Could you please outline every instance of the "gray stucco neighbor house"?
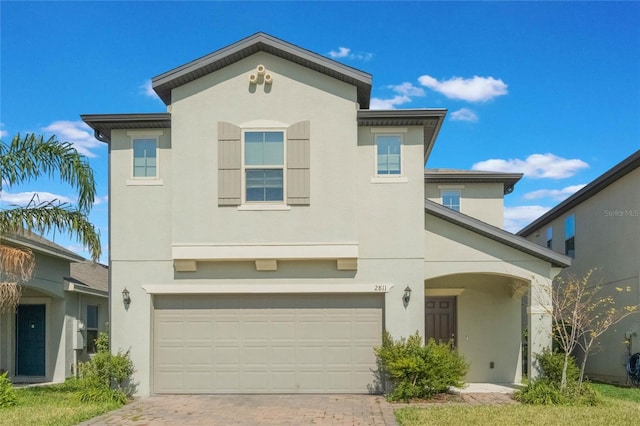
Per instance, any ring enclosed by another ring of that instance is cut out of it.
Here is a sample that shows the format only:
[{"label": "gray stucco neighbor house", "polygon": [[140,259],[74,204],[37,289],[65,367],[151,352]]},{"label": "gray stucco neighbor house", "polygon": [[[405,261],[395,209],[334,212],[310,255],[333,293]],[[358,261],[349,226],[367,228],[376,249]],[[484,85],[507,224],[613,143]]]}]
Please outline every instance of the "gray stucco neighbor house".
[{"label": "gray stucco neighbor house", "polygon": [[[596,267],[591,282],[600,282],[603,287],[603,295],[613,295],[618,307],[640,305],[640,190],[640,150],[633,153],[574,194],[517,233],[538,244],[573,257],[571,266],[562,273],[580,277]],[[626,363],[630,355],[640,351],[640,313],[635,313],[608,330],[599,340],[600,348],[589,356],[585,371],[589,378],[613,382],[627,383]]]},{"label": "gray stucco neighbor house", "polygon": [[0,235],[1,244],[30,250],[34,253],[36,262],[34,273],[31,279],[22,285],[22,294],[16,312],[0,314],[0,370],[6,371],[14,383],[61,382],[77,373],[78,362],[87,361],[96,350],[94,341],[100,331],[104,331],[108,320],[108,267],[88,260],[40,236],[26,231],[19,235]]},{"label": "gray stucco neighbor house", "polygon": [[[110,145],[110,241],[112,348],[130,349],[140,393],[246,393],[337,392],[358,393],[379,391],[373,347],[380,345],[383,329],[397,338],[414,333],[452,341],[471,364],[468,382],[519,382],[521,378],[521,302],[525,291],[543,291],[562,267],[569,265],[569,258],[501,230],[504,194],[511,191],[519,175],[425,172],[424,167],[447,114],[443,109],[370,110],[371,75],[263,33],[258,33],[153,78],[153,88],[167,106],[167,113],[82,115],[98,139]],[[533,304],[528,315],[533,352],[549,346],[550,322],[542,306]],[[131,301],[116,297],[126,289]]]}]

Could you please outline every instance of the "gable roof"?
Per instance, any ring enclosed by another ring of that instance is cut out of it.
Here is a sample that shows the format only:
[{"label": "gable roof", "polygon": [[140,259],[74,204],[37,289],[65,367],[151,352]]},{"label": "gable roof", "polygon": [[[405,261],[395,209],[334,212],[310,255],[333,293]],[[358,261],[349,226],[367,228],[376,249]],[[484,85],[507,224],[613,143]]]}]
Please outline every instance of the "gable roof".
[{"label": "gable roof", "polygon": [[502,183],[504,186],[504,194],[508,194],[512,192],[516,183],[522,178],[523,173],[509,173],[485,171],[464,170],[454,169],[431,168],[433,169],[426,169],[424,174],[425,182],[429,183]]},{"label": "gable roof", "polygon": [[84,261],[85,258],[47,239],[32,232],[25,230],[24,232],[17,234],[4,234],[0,235],[0,241],[9,243],[9,244],[28,248],[34,251],[72,262]]},{"label": "gable roof", "polygon": [[443,206],[430,200],[425,200],[425,212],[429,214],[466,229],[495,241],[513,248],[522,252],[551,263],[553,266],[562,267],[567,267],[571,265],[571,260],[569,257],[534,243],[472,217]]},{"label": "gable roof", "polygon": [[152,79],[152,87],[167,106],[171,103],[171,90],[236,62],[260,51],[274,55],[353,85],[357,87],[357,98],[361,108],[368,110],[371,90],[371,75],[292,44],[262,32],[259,32],[200,58],[161,74]]},{"label": "gable roof", "polygon": [[[101,294],[106,295],[108,291],[108,267],[102,264],[89,261],[85,261],[83,262],[75,262],[70,264],[70,277],[65,277],[66,281],[73,284],[72,289],[77,291],[95,293],[97,292]],[[95,290],[94,292],[82,290]]]},{"label": "gable roof", "polygon": [[603,190],[640,166],[640,150],[638,150],[591,182],[568,198],[546,213],[518,232],[516,235],[526,237],[555,219],[563,215],[571,209]]}]

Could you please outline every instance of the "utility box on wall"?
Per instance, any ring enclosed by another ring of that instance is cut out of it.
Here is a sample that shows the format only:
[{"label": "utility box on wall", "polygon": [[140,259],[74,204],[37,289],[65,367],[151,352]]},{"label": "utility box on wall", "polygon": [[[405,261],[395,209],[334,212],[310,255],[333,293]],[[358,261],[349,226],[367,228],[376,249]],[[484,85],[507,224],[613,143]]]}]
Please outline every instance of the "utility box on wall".
[{"label": "utility box on wall", "polygon": [[73,350],[83,350],[85,346],[85,340],[84,336],[85,324],[80,320],[73,320]]}]

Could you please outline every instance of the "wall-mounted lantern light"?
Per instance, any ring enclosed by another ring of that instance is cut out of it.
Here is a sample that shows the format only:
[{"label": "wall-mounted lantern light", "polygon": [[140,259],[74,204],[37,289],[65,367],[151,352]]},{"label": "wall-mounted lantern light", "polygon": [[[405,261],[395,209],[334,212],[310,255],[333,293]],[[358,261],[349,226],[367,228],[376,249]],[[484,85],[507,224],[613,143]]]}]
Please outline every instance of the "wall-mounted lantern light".
[{"label": "wall-mounted lantern light", "polygon": [[127,307],[131,302],[130,293],[127,289],[126,287],[125,287],[122,292],[123,302]]},{"label": "wall-mounted lantern light", "polygon": [[408,286],[407,286],[404,291],[403,300],[405,305],[409,305],[408,304],[410,300],[411,294],[412,289]]}]

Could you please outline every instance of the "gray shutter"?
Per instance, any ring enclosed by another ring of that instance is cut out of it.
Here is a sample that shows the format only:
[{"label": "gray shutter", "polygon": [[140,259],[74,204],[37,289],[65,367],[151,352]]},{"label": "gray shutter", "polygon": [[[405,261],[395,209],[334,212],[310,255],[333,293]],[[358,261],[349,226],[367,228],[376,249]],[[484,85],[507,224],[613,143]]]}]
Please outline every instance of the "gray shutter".
[{"label": "gray shutter", "polygon": [[303,121],[294,124],[289,127],[287,133],[287,205],[310,205],[310,121]]},{"label": "gray shutter", "polygon": [[226,122],[218,122],[218,205],[223,206],[236,206],[241,204],[241,131],[240,127],[234,125]]}]

